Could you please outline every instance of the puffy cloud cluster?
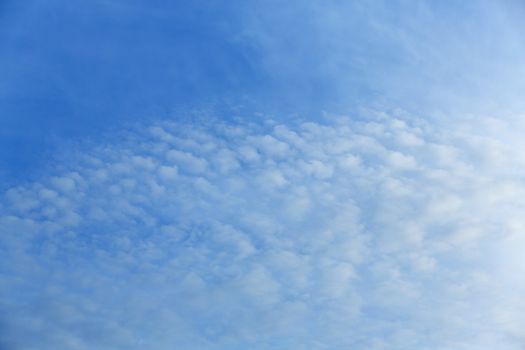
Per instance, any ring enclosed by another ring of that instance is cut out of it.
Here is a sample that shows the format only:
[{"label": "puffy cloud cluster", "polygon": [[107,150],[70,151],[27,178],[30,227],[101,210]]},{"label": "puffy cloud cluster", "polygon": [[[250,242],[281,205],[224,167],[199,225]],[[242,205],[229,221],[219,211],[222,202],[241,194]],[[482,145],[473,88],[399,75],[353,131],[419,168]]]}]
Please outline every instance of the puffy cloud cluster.
[{"label": "puffy cloud cluster", "polygon": [[405,116],[373,112],[364,119],[329,116],[321,122],[276,123],[222,122],[206,125],[183,124],[167,121],[122,135],[120,140],[75,153],[63,168],[35,183],[8,189],[0,202],[0,249],[3,258],[0,277],[0,348],[19,349],[418,349],[518,349],[525,343],[523,303],[525,260],[520,255],[525,242],[525,187],[522,182],[525,159],[518,148],[517,125],[513,120],[480,118],[448,124]]}]

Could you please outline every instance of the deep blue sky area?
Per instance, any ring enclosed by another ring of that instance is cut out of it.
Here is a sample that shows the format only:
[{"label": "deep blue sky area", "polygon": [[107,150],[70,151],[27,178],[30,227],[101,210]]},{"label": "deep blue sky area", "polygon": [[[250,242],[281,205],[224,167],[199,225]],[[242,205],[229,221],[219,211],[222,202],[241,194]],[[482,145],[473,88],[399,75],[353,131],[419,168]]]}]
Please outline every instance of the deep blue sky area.
[{"label": "deep blue sky area", "polygon": [[174,108],[195,103],[207,103],[233,92],[256,86],[261,77],[254,67],[254,59],[248,46],[235,44],[235,19],[225,4],[214,4],[150,1],[107,2],[103,1],[6,1],[1,8],[2,21],[0,35],[0,70],[1,78],[0,103],[2,147],[0,153],[0,167],[7,176],[26,176],[25,172],[32,171],[34,164],[42,161],[42,152],[47,151],[55,139],[87,136],[116,125],[124,119],[145,118],[153,114],[168,113]]},{"label": "deep blue sky area", "polygon": [[[468,5],[458,1],[432,2],[380,1],[348,3],[341,1],[142,1],[96,0],[92,1],[38,0],[19,1],[3,0],[0,9],[0,175],[7,182],[28,178],[42,166],[64,141],[94,137],[129,122],[187,115],[189,110],[210,108],[227,118],[229,108],[243,105],[246,116],[259,112],[278,118],[291,114],[316,115],[323,111],[345,113],[357,106],[388,101],[390,106],[425,108],[444,109],[453,105],[494,105],[494,100],[505,101],[522,87],[522,71],[508,70],[523,54],[519,17],[523,7],[512,0],[499,7],[486,1]],[[475,95],[477,103],[465,103]]]}]

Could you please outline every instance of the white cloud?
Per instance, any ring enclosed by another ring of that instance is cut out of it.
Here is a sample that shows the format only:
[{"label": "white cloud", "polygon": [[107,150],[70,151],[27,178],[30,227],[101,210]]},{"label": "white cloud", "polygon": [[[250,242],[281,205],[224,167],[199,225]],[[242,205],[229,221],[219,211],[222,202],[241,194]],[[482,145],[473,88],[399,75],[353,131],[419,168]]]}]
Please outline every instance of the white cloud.
[{"label": "white cloud", "polygon": [[159,175],[162,179],[169,180],[174,180],[177,178],[178,172],[178,168],[175,166],[164,166],[164,165],[159,168]]},{"label": "white cloud", "polygon": [[205,173],[207,166],[207,161],[204,159],[195,156],[190,153],[177,150],[171,150],[167,153],[166,157],[169,161],[176,164],[180,166],[181,169],[187,171],[191,173]]},{"label": "white cloud", "polygon": [[273,125],[271,130],[247,123],[202,127],[165,122],[132,133],[133,142],[85,150],[85,156],[73,158],[62,173],[49,174],[35,183],[8,189],[1,201],[1,250],[5,258],[0,279],[3,342],[12,347],[48,349],[179,348],[204,349],[244,348],[263,349],[299,348],[310,349],[494,349],[515,349],[512,342],[523,338],[523,303],[520,298],[525,288],[518,273],[525,271],[522,255],[525,200],[520,167],[524,160],[517,144],[508,142],[517,131],[511,121],[498,123],[497,135],[489,129],[467,129],[459,122],[452,128],[379,113],[379,117],[360,121],[339,117],[320,123]]}]

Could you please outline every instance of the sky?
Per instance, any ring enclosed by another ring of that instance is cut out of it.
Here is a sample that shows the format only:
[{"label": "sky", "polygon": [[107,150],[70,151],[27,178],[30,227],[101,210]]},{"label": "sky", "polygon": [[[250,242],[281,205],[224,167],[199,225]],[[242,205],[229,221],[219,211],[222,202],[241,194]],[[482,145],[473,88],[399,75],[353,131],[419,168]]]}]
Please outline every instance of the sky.
[{"label": "sky", "polygon": [[524,158],[525,106],[520,94],[525,87],[524,5],[518,1],[287,1],[265,0],[230,1],[94,0],[89,2],[58,0],[0,1],[0,255],[0,350],[125,349],[306,349],[525,350],[525,279]]}]

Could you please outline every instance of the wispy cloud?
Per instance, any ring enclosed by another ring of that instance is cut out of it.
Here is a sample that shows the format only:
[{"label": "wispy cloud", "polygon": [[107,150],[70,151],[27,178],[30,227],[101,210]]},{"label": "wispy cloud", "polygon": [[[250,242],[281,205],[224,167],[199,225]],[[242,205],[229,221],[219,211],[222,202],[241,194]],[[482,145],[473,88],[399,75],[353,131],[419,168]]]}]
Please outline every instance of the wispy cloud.
[{"label": "wispy cloud", "polygon": [[518,91],[523,89],[524,82],[521,64],[525,51],[521,38],[525,31],[521,20],[525,7],[518,1],[504,1],[500,2],[480,1],[468,3],[423,1],[417,3],[402,1],[375,1],[364,3],[333,1],[290,1],[285,4],[277,1],[270,1],[255,6],[249,2],[241,8],[243,22],[240,36],[256,48],[262,69],[274,79],[279,102],[287,99],[302,107],[342,110],[354,104],[377,102],[423,111],[436,110],[451,112],[463,111],[485,113],[503,109],[518,110],[523,107]]}]

